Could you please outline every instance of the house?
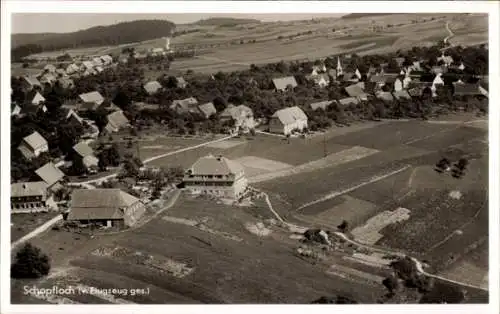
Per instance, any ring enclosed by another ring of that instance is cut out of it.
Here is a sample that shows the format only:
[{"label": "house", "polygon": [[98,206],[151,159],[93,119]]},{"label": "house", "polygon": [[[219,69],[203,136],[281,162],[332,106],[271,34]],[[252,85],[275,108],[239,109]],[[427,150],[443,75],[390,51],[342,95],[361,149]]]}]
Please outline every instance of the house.
[{"label": "house", "polygon": [[57,80],[56,76],[52,73],[45,73],[39,80],[41,84],[49,84],[51,87]]},{"label": "house", "polygon": [[176,77],[177,85],[178,88],[186,88],[187,84],[187,83],[183,77]]},{"label": "house", "polygon": [[221,156],[208,155],[197,160],[190,168],[186,170],[183,181],[185,188],[192,193],[201,194],[207,194],[230,199],[239,199],[246,191],[248,183],[245,175],[243,166],[236,162]]},{"label": "house", "polygon": [[405,90],[400,90],[402,91],[395,91],[393,92],[393,96],[398,100],[404,99],[409,100],[411,100],[411,97],[409,93]]},{"label": "house", "polygon": [[38,92],[34,92],[28,93],[28,100],[30,104],[35,105],[39,105],[43,102],[45,102],[45,98],[37,91]]},{"label": "house", "polygon": [[35,157],[38,157],[41,153],[50,151],[49,150],[48,142],[37,132],[35,131],[28,136],[24,137],[19,146],[18,145],[18,149],[26,159],[30,160]]},{"label": "house", "polygon": [[463,83],[461,84],[453,83],[453,95],[456,96],[483,96],[483,94],[480,90],[478,84],[472,84],[468,83],[468,84]]},{"label": "house", "polygon": [[136,102],[132,105],[134,105],[136,109],[140,111],[145,110],[149,110],[151,111],[160,109],[159,108],[159,104],[153,104],[141,102]]},{"label": "house", "polygon": [[79,98],[84,105],[83,107],[88,109],[95,110],[101,105],[102,105],[105,99],[104,98],[98,91],[95,91],[87,93],[81,94],[80,93]]},{"label": "house", "polygon": [[73,89],[75,86],[74,82],[71,78],[67,77],[62,77],[57,80],[57,81],[60,87],[64,89]]},{"label": "house", "polygon": [[235,106],[230,104],[220,115],[221,121],[228,120],[234,120],[235,132],[241,131],[245,133],[250,130],[255,128],[255,123],[254,119],[253,112],[250,108],[244,105]]},{"label": "house", "polygon": [[282,91],[282,92],[287,90],[287,88],[292,88],[292,89],[298,86],[294,76],[287,76],[289,77],[276,78],[272,80],[276,91]]},{"label": "house", "polygon": [[157,81],[150,81],[143,86],[145,90],[148,95],[152,95],[158,92],[162,87],[162,85]]},{"label": "house", "polygon": [[99,161],[97,157],[95,157],[94,151],[90,148],[86,142],[82,141],[73,146],[73,150],[76,154],[73,154],[73,158],[77,159],[81,159],[80,160],[86,169],[90,170],[94,169],[98,167],[98,163]]},{"label": "house", "polygon": [[125,116],[122,110],[117,110],[107,115],[106,120],[107,118],[107,123],[104,129],[109,133],[117,132],[122,128],[129,126],[129,121]]},{"label": "house", "polygon": [[329,100],[325,101],[324,101],[312,103],[311,102],[310,106],[313,111],[315,111],[319,108],[323,109],[321,110],[326,110],[328,106],[330,106],[333,101]]},{"label": "house", "polygon": [[360,99],[361,100],[367,100],[368,98],[368,94],[365,93],[360,85],[355,84],[345,87],[345,91],[349,97],[356,97]]},{"label": "house", "polygon": [[462,71],[465,69],[465,64],[464,66],[463,61],[458,67],[459,70]]},{"label": "house", "polygon": [[360,101],[359,100],[357,97],[346,97],[348,98],[339,99],[338,101],[341,105],[346,106],[351,105],[355,105],[359,104]]},{"label": "house", "polygon": [[50,73],[54,73],[56,72],[56,68],[55,66],[51,64],[47,64],[44,68],[44,71]]},{"label": "house", "polygon": [[34,89],[42,90],[42,85],[38,79],[36,77],[32,76],[23,76],[21,84],[22,84],[22,88],[26,91],[30,91]]},{"label": "house", "polygon": [[83,61],[80,67],[80,70],[78,71],[85,72],[93,72],[94,67],[94,63],[90,61]]},{"label": "house", "polygon": [[378,91],[375,95],[377,99],[387,102],[392,102],[394,99],[393,95],[390,92]]},{"label": "house", "polygon": [[274,113],[269,122],[269,131],[274,133],[278,133],[286,135],[290,135],[294,130],[302,131],[307,128],[308,124],[308,119],[305,113],[299,107],[295,106],[278,110]]},{"label": "house", "polygon": [[71,64],[66,67],[66,74],[70,75],[76,73],[80,71],[80,67],[74,63]]},{"label": "house", "polygon": [[127,54],[121,54],[118,58],[118,62],[122,64],[124,64],[128,63],[129,55]]},{"label": "house", "polygon": [[330,83],[330,79],[329,75],[322,73],[323,74],[319,74],[312,76],[308,76],[307,79],[313,81],[315,85],[317,85],[320,87],[325,87],[329,85]]},{"label": "house", "polygon": [[342,76],[342,80],[345,81],[355,82],[360,81],[354,72],[344,72]]},{"label": "house", "polygon": [[450,56],[445,56],[443,51],[441,56],[437,58],[437,62],[439,65],[440,61],[443,61],[443,64],[447,67],[449,67],[453,62],[453,58]]},{"label": "house", "polygon": [[100,57],[103,65],[106,66],[112,64],[113,60],[114,59],[110,56],[108,55],[104,55]]},{"label": "house", "polygon": [[17,116],[21,115],[22,108],[17,104],[13,102],[11,102],[11,116]]},{"label": "house", "polygon": [[66,70],[62,68],[57,68],[59,69],[56,69],[55,73],[57,77],[66,77],[69,75],[66,72]]},{"label": "house", "polygon": [[404,78],[402,82],[403,84],[402,88],[405,89],[407,89],[409,85],[412,81],[412,79],[409,75],[407,71],[407,75]]},{"label": "house", "polygon": [[101,66],[96,66],[94,69],[96,73],[102,73],[104,70],[105,69]]},{"label": "house", "polygon": [[398,91],[404,90],[403,89],[403,79],[401,77],[397,77],[394,82],[394,88],[393,90],[397,92]]},{"label": "house", "polygon": [[67,220],[72,221],[77,221],[84,224],[102,224],[108,227],[114,227],[119,228],[130,227],[136,224],[145,212],[145,205],[137,198],[119,189],[75,189],[71,196],[71,207],[68,215]]},{"label": "house", "polygon": [[92,62],[92,63],[95,67],[100,66],[104,65],[103,64],[103,63],[100,57],[94,57],[91,62]]},{"label": "house", "polygon": [[209,102],[198,106],[199,111],[200,111],[205,118],[208,118],[217,113],[217,111],[215,107],[212,102]]},{"label": "house", "polygon": [[57,205],[53,202],[52,198],[48,197],[47,187],[47,183],[40,181],[34,182],[23,182],[11,184],[11,197],[10,195],[11,211],[12,214],[25,213],[47,212],[51,209],[57,208]]},{"label": "house", "polygon": [[179,114],[184,114],[189,113],[198,114],[199,112],[197,99],[193,97],[190,97],[185,99],[179,100],[174,100],[170,106],[169,108],[175,111]]},{"label": "house", "polygon": [[403,57],[396,57],[398,58],[394,58],[394,60],[398,66],[399,67],[401,68],[402,67],[404,62],[405,62],[405,58]]},{"label": "house", "polygon": [[83,123],[83,118],[82,118],[72,109],[67,110],[66,119],[69,123],[77,125],[82,125]]},{"label": "house", "polygon": [[47,184],[47,189],[50,189],[52,191],[56,191],[62,188],[60,182],[64,177],[66,175],[51,162],[48,162],[43,166],[37,169],[35,172],[40,179]]},{"label": "house", "polygon": [[437,87],[440,86],[444,86],[444,81],[443,81],[441,73],[437,73],[433,81],[432,82],[431,90],[433,94],[433,97],[437,96],[436,91]]}]

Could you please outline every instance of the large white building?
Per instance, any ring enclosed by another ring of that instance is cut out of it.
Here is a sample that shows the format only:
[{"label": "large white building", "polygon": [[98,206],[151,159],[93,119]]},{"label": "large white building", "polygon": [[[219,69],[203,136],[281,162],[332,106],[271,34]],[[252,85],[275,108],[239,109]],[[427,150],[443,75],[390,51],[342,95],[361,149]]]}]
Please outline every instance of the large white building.
[{"label": "large white building", "polygon": [[243,195],[246,190],[248,183],[244,173],[244,169],[242,165],[236,162],[221,156],[208,155],[197,160],[186,172],[183,181],[186,189],[193,193],[200,194],[208,194],[217,196],[223,198],[234,199],[238,199]]}]

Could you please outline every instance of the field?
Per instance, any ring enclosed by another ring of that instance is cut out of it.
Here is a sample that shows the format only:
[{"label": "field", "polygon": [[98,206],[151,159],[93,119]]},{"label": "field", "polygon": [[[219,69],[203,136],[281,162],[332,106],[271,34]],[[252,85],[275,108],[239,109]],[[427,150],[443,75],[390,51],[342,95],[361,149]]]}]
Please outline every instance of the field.
[{"label": "field", "polygon": [[54,212],[49,212],[45,213],[21,214],[11,214],[11,243],[19,239],[30,232],[56,216],[60,213]]},{"label": "field", "polygon": [[[158,219],[139,229],[117,235],[97,236],[92,239],[72,236],[64,232],[49,231],[33,242],[50,254],[53,261],[53,273],[47,278],[36,283],[38,287],[49,287],[56,284],[60,287],[143,289],[148,293],[110,296],[81,294],[64,296],[72,302],[83,303],[183,303],[307,303],[324,295],[340,294],[354,297],[363,303],[372,303],[385,292],[380,284],[367,289],[364,283],[332,276],[324,276],[330,265],[314,264],[294,256],[289,244],[277,241],[272,237],[260,237],[245,229],[245,223],[258,221],[245,208],[219,205],[207,200],[185,197],[179,204],[171,208],[163,218],[174,217],[202,220],[204,227],[194,227],[179,223],[173,223],[163,219]],[[21,286],[32,282],[13,280],[12,297],[14,303],[35,301],[34,297],[23,295]],[[236,236],[243,241],[236,241],[226,235]],[[51,299],[51,303],[63,302],[59,299]]]},{"label": "field", "polygon": [[[272,22],[255,24],[237,25],[225,27],[190,25],[186,27],[197,31],[172,38],[171,45],[174,50],[197,49],[197,57],[189,59],[179,59],[172,63],[169,72],[176,75],[189,69],[203,73],[214,73],[218,71],[232,71],[246,69],[251,64],[260,64],[287,60],[314,59],[344,53],[368,54],[390,52],[410,48],[416,45],[431,45],[449,35],[445,27],[446,21],[451,21],[450,27],[456,34],[452,41],[455,44],[475,43],[487,40],[488,29],[486,16],[457,14],[393,14],[393,15],[373,17],[362,17],[354,19],[340,19],[330,18],[319,21],[310,21]],[[101,47],[81,49],[70,49],[64,51],[72,55],[119,54],[124,46],[133,47],[137,50],[146,50],[164,45],[161,38],[138,43],[134,43],[112,47]],[[37,57],[61,55],[62,51],[38,54]],[[384,27],[376,32],[370,28],[374,25]],[[157,77],[158,71],[149,71],[147,75]]]}]

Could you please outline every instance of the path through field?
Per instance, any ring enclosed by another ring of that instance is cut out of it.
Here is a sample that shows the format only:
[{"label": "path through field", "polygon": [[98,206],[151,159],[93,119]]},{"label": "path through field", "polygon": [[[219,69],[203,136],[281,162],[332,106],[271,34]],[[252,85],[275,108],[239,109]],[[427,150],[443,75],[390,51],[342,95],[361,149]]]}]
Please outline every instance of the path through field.
[{"label": "path through field", "polygon": [[11,249],[14,249],[19,245],[36,236],[40,234],[48,229],[63,219],[63,215],[57,215],[57,216],[46,222],[45,223],[26,235],[11,244]]}]

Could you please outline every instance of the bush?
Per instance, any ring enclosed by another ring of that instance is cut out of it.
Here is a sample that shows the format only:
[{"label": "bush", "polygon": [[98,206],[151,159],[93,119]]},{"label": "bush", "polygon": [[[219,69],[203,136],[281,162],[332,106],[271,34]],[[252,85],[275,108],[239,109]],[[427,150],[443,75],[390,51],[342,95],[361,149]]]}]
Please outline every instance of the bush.
[{"label": "bush", "polygon": [[27,242],[16,255],[14,263],[11,266],[11,278],[30,278],[34,279],[39,278],[45,276],[49,273],[50,269],[50,263],[49,259],[47,255],[42,253],[40,249],[34,246]]}]

